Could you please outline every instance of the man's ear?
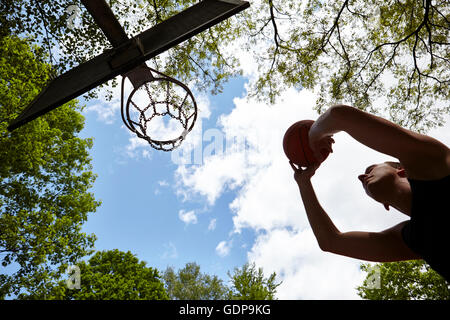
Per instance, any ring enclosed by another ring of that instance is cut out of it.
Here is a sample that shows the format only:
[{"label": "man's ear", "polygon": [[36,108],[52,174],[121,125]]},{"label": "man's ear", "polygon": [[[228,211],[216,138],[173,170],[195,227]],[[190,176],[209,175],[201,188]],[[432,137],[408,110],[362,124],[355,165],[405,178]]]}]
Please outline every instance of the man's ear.
[{"label": "man's ear", "polygon": [[388,211],[389,211],[389,205],[388,204],[384,204],[384,208]]},{"label": "man's ear", "polygon": [[398,169],[397,172],[398,175],[403,178],[407,177],[406,172],[404,168],[400,168],[402,169]]}]

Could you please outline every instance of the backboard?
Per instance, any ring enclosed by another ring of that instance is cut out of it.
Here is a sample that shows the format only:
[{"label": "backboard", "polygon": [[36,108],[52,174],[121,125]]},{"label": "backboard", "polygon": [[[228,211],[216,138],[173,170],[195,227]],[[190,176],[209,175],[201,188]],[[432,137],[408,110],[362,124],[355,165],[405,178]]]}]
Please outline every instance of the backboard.
[{"label": "backboard", "polygon": [[233,0],[204,0],[132,38],[129,39],[110,9],[104,0],[81,0],[96,22],[101,28],[112,45],[113,49],[108,50],[96,57],[68,71],[51,81],[20,115],[10,123],[8,130],[11,131],[79,96],[119,75],[127,75],[133,83],[132,71],[147,60],[152,58],[249,7],[249,3],[245,1]]}]

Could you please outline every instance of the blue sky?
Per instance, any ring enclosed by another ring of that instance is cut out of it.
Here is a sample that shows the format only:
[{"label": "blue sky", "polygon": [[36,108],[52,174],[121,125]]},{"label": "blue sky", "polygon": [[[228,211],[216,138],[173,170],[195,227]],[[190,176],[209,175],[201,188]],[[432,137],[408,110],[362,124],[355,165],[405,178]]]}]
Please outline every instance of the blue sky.
[{"label": "blue sky", "polygon": [[[182,268],[188,262],[194,261],[200,265],[203,272],[217,275],[227,280],[227,271],[232,271],[234,267],[240,267],[247,261],[246,250],[254,238],[252,230],[244,232],[233,240],[233,249],[225,257],[221,257],[216,250],[220,242],[227,238],[233,227],[229,205],[235,196],[235,191],[225,191],[213,205],[208,205],[201,196],[185,201],[176,191],[175,171],[178,166],[172,161],[170,152],[156,151],[148,145],[142,148],[150,153],[149,157],[144,158],[137,154],[133,157],[124,151],[130,137],[123,125],[119,113],[115,114],[105,122],[101,120],[96,112],[84,112],[86,120],[81,137],[94,137],[94,145],[91,151],[93,170],[99,176],[92,191],[102,203],[97,212],[91,215],[84,227],[84,232],[97,234],[96,250],[118,249],[136,254],[139,259],[146,261],[148,265],[163,270],[168,266]],[[197,123],[204,131],[216,127],[219,116],[230,113],[233,107],[233,98],[245,95],[244,78],[236,78],[229,82],[221,94],[210,96],[212,102],[210,118]],[[184,222],[180,217],[180,212],[187,213],[195,211],[195,221]],[[90,105],[100,103],[107,108],[108,101],[85,101],[80,98],[80,103],[85,103],[88,111]]]}]

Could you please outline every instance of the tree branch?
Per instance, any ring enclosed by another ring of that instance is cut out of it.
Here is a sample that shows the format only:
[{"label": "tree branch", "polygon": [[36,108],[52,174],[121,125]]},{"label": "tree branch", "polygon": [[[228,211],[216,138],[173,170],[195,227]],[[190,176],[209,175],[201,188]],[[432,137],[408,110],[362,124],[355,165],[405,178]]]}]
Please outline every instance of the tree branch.
[{"label": "tree branch", "polygon": [[[370,60],[374,52],[375,52],[381,49],[382,47],[392,45],[396,46],[403,42],[407,41],[408,39],[414,35],[417,37],[420,30],[424,27],[427,20],[426,20],[429,13],[429,5],[431,1],[432,0],[426,0],[426,6],[425,8],[424,19],[418,27],[413,31],[400,40],[393,42],[389,42],[380,44],[370,51],[365,60],[365,62],[360,70],[360,73],[366,67]],[[413,57],[415,61],[415,46],[413,49]],[[414,65],[417,66],[417,64]]]},{"label": "tree branch", "polygon": [[274,39],[277,49],[279,46],[278,38],[279,40],[280,38],[277,26],[275,19],[274,10],[274,8],[272,0],[269,0],[269,9],[271,18],[270,19],[272,23],[274,31]]},{"label": "tree branch", "polygon": [[158,10],[158,7],[155,0],[151,1],[153,2],[153,5],[156,17],[156,22],[159,23],[162,21],[160,14]]},{"label": "tree branch", "polygon": [[[325,34],[322,39],[322,45],[320,49],[321,50],[325,52],[325,46],[328,44],[333,33],[338,24],[340,18],[345,8],[348,7],[348,0],[346,0],[343,4],[338,13],[331,28]],[[325,38],[327,38],[326,41],[325,40],[324,42]]]}]

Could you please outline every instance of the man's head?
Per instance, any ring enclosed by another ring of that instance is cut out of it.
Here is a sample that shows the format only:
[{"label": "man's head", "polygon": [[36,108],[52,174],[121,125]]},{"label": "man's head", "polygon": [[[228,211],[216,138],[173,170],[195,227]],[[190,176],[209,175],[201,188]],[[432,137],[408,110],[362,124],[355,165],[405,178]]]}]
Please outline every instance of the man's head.
[{"label": "man's head", "polygon": [[361,182],[366,193],[372,198],[378,202],[382,203],[388,211],[388,205],[392,202],[392,198],[395,194],[396,189],[400,183],[407,179],[405,171],[400,163],[387,161],[387,162],[372,165],[366,168],[365,173],[358,176],[358,177]]}]

